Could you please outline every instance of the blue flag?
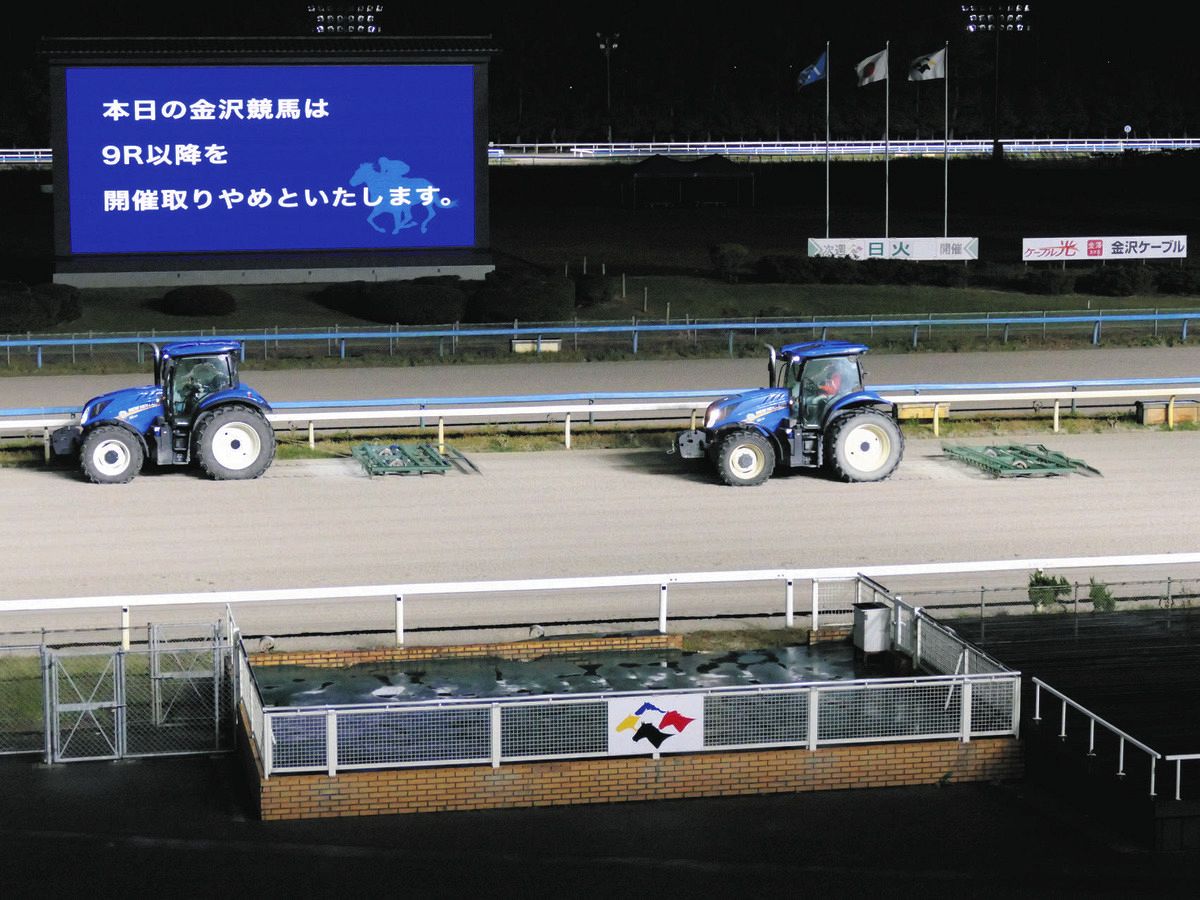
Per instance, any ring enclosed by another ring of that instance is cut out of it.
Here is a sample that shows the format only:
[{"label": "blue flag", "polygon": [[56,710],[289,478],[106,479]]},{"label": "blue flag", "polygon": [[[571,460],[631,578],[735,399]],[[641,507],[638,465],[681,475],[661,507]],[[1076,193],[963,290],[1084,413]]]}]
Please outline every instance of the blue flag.
[{"label": "blue flag", "polygon": [[820,56],[817,61],[801,70],[798,76],[797,87],[801,88],[822,80],[826,77],[826,69],[827,65],[826,54],[828,52],[823,52]]}]

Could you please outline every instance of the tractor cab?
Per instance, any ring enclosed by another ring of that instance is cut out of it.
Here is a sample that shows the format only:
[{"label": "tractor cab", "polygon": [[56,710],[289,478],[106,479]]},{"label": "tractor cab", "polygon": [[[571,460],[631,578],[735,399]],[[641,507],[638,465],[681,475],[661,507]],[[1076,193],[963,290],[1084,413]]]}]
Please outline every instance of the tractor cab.
[{"label": "tractor cab", "polygon": [[[854,345],[831,346],[831,342],[823,342],[819,345],[811,344],[790,345],[784,348],[782,359],[778,358],[771,347],[771,386],[788,391],[791,422],[805,428],[817,428],[821,426],[826,412],[841,399],[863,390],[863,379],[858,355],[867,348]],[[814,351],[825,354],[833,352],[840,355],[815,355]]]},{"label": "tractor cab", "polygon": [[156,348],[156,383],[163,392],[164,413],[173,423],[185,423],[191,421],[202,401],[211,395],[239,387],[237,364],[239,345],[233,342],[209,342],[173,343],[160,350]]}]

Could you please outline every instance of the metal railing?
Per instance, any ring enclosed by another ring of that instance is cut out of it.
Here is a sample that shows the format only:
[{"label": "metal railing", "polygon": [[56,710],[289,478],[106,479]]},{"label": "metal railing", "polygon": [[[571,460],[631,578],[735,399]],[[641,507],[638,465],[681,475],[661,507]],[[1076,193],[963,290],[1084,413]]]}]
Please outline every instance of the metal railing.
[{"label": "metal railing", "polygon": [[1158,608],[1191,607],[1200,601],[1200,578],[1181,578],[1170,576],[1163,579],[1070,581],[1054,590],[1043,588],[1031,594],[1029,586],[984,586],[947,589],[923,589],[908,591],[905,596],[911,601],[917,600],[945,611],[954,610],[978,612],[981,616],[1000,610],[1025,612],[1043,610],[1078,613],[1096,609],[1096,599],[1100,598],[1103,606],[1110,598],[1116,609],[1120,604],[1151,604]]},{"label": "metal railing", "polygon": [[[347,429],[385,427],[408,421],[424,427],[430,422],[437,428],[439,444],[443,444],[448,420],[461,428],[482,423],[522,425],[562,423],[564,446],[571,448],[573,427],[582,422],[630,423],[691,418],[694,428],[696,415],[715,398],[740,392],[744,387],[687,391],[641,392],[607,392],[486,397],[408,398],[277,402],[266,419],[277,427],[307,427],[309,447],[315,447],[317,428]],[[951,411],[994,410],[997,404],[1019,404],[1011,408],[1049,409],[1053,432],[1059,432],[1064,405],[1077,412],[1081,404],[1103,401],[1103,408],[1152,401],[1165,403],[1165,424],[1173,429],[1178,404],[1200,398],[1200,378],[1172,378],[1052,382],[881,385],[876,388],[884,399],[897,405],[928,411],[935,437]],[[46,459],[50,459],[50,430],[77,422],[77,407],[43,407],[0,410],[0,434],[42,438]],[[1114,385],[1139,385],[1119,389]],[[621,399],[628,402],[604,402]]]},{"label": "metal railing", "polygon": [[[829,155],[839,157],[863,157],[882,156],[886,150],[884,141],[798,141],[685,141],[681,142],[555,143],[488,143],[487,154],[491,165],[537,160],[552,162],[564,157],[576,162],[594,159],[635,159],[655,155],[691,157],[716,154],[734,157],[824,158],[827,147]],[[997,141],[1007,156],[1066,156],[1137,152],[1154,152],[1199,149],[1200,140],[1185,138],[1073,139],[1012,139]],[[995,143],[989,139],[957,139],[953,140],[891,140],[886,147],[893,157],[941,155],[944,151],[955,157],[992,156]],[[50,148],[23,149],[0,149],[0,165],[19,167],[47,167],[54,161]]]},{"label": "metal railing", "polygon": [[396,644],[404,644],[405,601],[506,593],[552,596],[555,608],[593,591],[646,588],[646,609],[656,608],[659,633],[668,633],[670,617],[670,587],[680,585],[774,585],[782,589],[779,608],[790,627],[797,613],[795,584],[802,583],[850,582],[863,576],[871,580],[889,577],[1043,571],[1151,566],[1178,568],[1200,564],[1200,553],[1163,553],[1100,557],[1034,558],[959,562],[692,572],[672,572],[620,575],[452,582],[431,582],[174,593],[0,600],[0,613],[100,609],[119,610],[121,633],[128,635],[131,609],[163,606],[234,605],[241,603],[282,603],[377,598],[391,606],[395,614]]},{"label": "metal railing", "polygon": [[[1156,786],[1157,762],[1163,756],[1153,749],[1050,686],[1040,679],[1034,676],[1035,693],[1033,722],[1041,722],[1041,694],[1043,690],[1060,700],[1060,713],[1059,738],[1065,740],[1067,736],[1067,712],[1069,707],[1081,713],[1088,721],[1089,734],[1088,741],[1088,756],[1095,756],[1096,746],[1096,724],[1100,726],[1118,738],[1117,777],[1125,777],[1126,748],[1127,744],[1146,754],[1149,762],[1149,797],[1157,797]],[[1180,760],[1187,757],[1171,757]]]},{"label": "metal railing", "polygon": [[636,356],[649,339],[666,339],[670,347],[680,340],[695,346],[702,340],[734,356],[737,337],[757,339],[780,331],[826,338],[835,332],[840,338],[859,337],[873,340],[879,332],[903,332],[911,346],[918,347],[923,332],[930,339],[935,330],[981,333],[985,340],[998,339],[1006,344],[1012,336],[1032,331],[1047,337],[1049,329],[1082,331],[1093,344],[1099,344],[1106,329],[1132,328],[1158,336],[1163,325],[1177,330],[1181,341],[1188,338],[1190,322],[1200,318],[1200,310],[1193,308],[1159,310],[1088,310],[1034,313],[1000,312],[852,317],[791,317],[674,321],[632,317],[628,322],[545,322],[463,325],[457,322],[435,327],[366,326],[315,330],[267,328],[217,335],[215,330],[147,331],[105,334],[88,333],[4,334],[0,339],[6,366],[25,352],[40,370],[50,354],[76,364],[82,354],[94,359],[97,352],[132,351],[139,364],[143,362],[143,346],[148,342],[208,338],[243,342],[243,359],[279,357],[285,345],[293,351],[343,359],[355,351],[387,355],[412,349],[443,357],[482,347],[493,353],[507,342],[527,341],[531,350],[540,351],[551,342],[569,339],[577,350],[582,337],[586,349],[622,347]]},{"label": "metal railing", "polygon": [[1175,765],[1175,785],[1174,800],[1181,800],[1182,778],[1182,763],[1192,761],[1200,761],[1200,753],[1195,753],[1191,754],[1175,754],[1162,757],[1166,762],[1173,762]]},{"label": "metal railing", "polygon": [[642,158],[654,155],[691,157],[717,154],[732,157],[762,158],[767,157],[814,159],[828,155],[843,158],[881,157],[887,152],[893,157],[942,155],[944,151],[955,157],[992,156],[996,142],[1006,155],[1040,157],[1200,149],[1200,140],[1186,138],[1144,139],[1012,139],[994,141],[987,139],[923,140],[861,141],[738,141],[575,143],[489,143],[488,152],[490,164],[518,163],[524,160],[550,162],[563,158],[575,161]]},{"label": "metal railing", "polygon": [[660,748],[642,750],[611,741],[610,729],[628,713],[613,711],[625,702],[631,710],[648,700],[658,708],[684,708],[703,720],[703,739],[688,746],[688,752],[797,747],[814,751],[823,746],[872,742],[955,739],[1018,734],[1021,677],[891,594],[875,580],[861,577],[813,582],[813,626],[817,627],[817,589],[828,585],[842,601],[867,597],[891,607],[892,636],[908,635],[898,617],[905,616],[913,629],[914,668],[927,667],[936,674],[928,676],[717,688],[537,696],[281,708],[265,707],[251,675],[242,680],[242,700],[266,775],[365,768],[485,764],[653,753],[657,758]]},{"label": "metal railing", "polygon": [[726,688],[510,698],[506,699],[264,709],[265,732],[259,746],[265,774],[323,771],[331,775],[348,769],[502,763],[642,754],[635,751],[609,749],[610,703],[651,700],[665,707],[691,703],[703,709],[703,741],[692,752],[791,747],[817,748],[842,744],[978,738],[1013,734],[1013,705],[1019,692],[1019,673],[997,675],[941,676]]},{"label": "metal railing", "polygon": [[[821,628],[820,607],[827,620],[866,600],[890,605],[889,630],[891,648],[911,656],[915,668],[934,673],[930,679],[890,679],[685,692],[702,696],[707,710],[710,696],[791,697],[783,700],[732,700],[728,703],[780,703],[786,711],[804,707],[806,719],[774,709],[762,721],[780,721],[783,734],[764,724],[754,741],[735,744],[727,738],[712,738],[705,750],[744,746],[812,746],[827,743],[955,737],[963,741],[984,734],[1018,734],[1020,710],[1019,675],[883,586],[878,577],[1088,568],[1095,570],[1138,565],[1193,565],[1200,562],[1200,554],[1159,554],[1136,557],[1056,558],[868,567],[865,572],[844,568],[745,571],[449,583],[426,583],[335,588],[0,601],[0,611],[120,608],[126,630],[130,607],[226,603],[227,631],[235,648],[235,689],[267,771],[317,771],[361,766],[429,764],[434,755],[445,763],[471,761],[498,765],[503,761],[577,754],[578,748],[540,745],[534,753],[519,727],[505,744],[505,709],[535,709],[522,703],[545,704],[525,717],[560,716],[564,705],[602,702],[595,697],[522,698],[511,701],[435,701],[414,705],[381,704],[364,707],[282,711],[265,707],[229,604],[388,596],[395,602],[397,644],[404,641],[404,598],[521,592],[581,592],[590,588],[658,587],[660,631],[666,633],[669,616],[669,584],[783,583],[785,616],[789,626],[795,617],[795,581],[812,582],[812,628]],[[1060,735],[1066,737],[1066,711],[1073,708],[1089,719],[1089,751],[1095,748],[1095,724],[1114,733],[1119,741],[1117,774],[1125,774],[1125,744],[1145,752],[1151,765],[1150,792],[1154,796],[1158,752],[1039,680],[1033,720],[1040,721],[1042,687],[1062,702]],[[867,709],[888,695],[894,698],[901,722],[915,723],[858,731],[831,712],[842,699]],[[415,712],[426,714],[426,719],[411,719],[415,732],[395,746],[407,747],[385,759],[372,749],[379,727],[401,734],[409,724],[371,719]],[[432,753],[445,730],[436,710],[456,710],[456,725],[473,733],[469,749]],[[915,700],[931,684],[941,684],[942,711]],[[1176,799],[1181,795],[1182,763],[1200,759],[1200,753],[1164,757],[1176,765]],[[599,715],[594,711],[576,713],[588,722]],[[296,723],[276,728],[275,715]],[[509,712],[510,724],[521,716]]]},{"label": "metal railing", "polygon": [[0,149],[0,165],[6,165],[16,167],[48,167],[52,162],[53,156],[51,148],[32,148],[28,149],[12,148],[10,149]]}]

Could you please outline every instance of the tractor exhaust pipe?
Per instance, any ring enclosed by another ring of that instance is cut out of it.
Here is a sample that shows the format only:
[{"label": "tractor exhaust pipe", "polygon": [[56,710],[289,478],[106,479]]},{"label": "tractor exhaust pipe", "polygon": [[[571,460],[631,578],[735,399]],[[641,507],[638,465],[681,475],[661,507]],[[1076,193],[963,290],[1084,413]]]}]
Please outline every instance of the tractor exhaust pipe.
[{"label": "tractor exhaust pipe", "polygon": [[152,349],[154,358],[154,377],[156,386],[161,386],[161,371],[160,367],[161,357],[161,352],[160,348],[156,343],[150,342],[140,342]]},{"label": "tractor exhaust pipe", "polygon": [[764,344],[769,353],[768,360],[768,380],[767,387],[775,387],[777,352],[773,345],[768,344]]}]

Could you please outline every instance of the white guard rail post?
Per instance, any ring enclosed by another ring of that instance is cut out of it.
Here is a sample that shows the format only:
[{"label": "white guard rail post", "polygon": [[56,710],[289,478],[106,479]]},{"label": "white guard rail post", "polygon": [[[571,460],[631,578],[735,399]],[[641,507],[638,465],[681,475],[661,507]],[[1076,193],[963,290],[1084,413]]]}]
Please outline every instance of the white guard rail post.
[{"label": "white guard rail post", "polygon": [[1175,763],[1175,789],[1174,800],[1181,800],[1181,769],[1183,761],[1193,761],[1200,760],[1200,753],[1193,754],[1184,754],[1170,755],[1163,757],[1166,761]]}]

